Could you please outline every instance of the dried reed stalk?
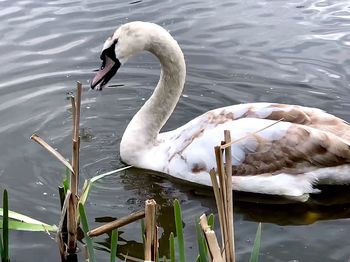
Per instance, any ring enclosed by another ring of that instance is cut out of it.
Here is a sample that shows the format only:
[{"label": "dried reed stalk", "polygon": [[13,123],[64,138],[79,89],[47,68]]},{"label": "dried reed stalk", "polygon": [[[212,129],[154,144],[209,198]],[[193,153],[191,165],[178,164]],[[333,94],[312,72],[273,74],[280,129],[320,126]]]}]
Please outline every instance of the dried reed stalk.
[{"label": "dried reed stalk", "polygon": [[[234,241],[234,234],[233,211],[233,203],[232,180],[232,156],[231,147],[227,147],[226,149],[225,147],[225,162],[226,184],[226,188],[227,194],[226,205],[227,211],[226,209],[227,218],[226,216],[227,226],[227,237],[228,243],[227,241],[228,248],[226,248],[227,252],[229,255],[230,260],[229,261],[235,262],[235,256],[234,252],[235,248]],[[231,142],[231,138],[230,131],[226,130],[224,132],[225,141],[225,145]]]},{"label": "dried reed stalk", "polygon": [[72,109],[73,135],[72,133],[72,166],[74,171],[72,174],[70,183],[71,187],[71,190],[73,194],[77,195],[78,190],[79,174],[79,160],[80,142],[80,138],[79,134],[80,130],[80,112],[81,102],[82,86],[80,82],[77,82],[77,86],[76,97],[71,97]]},{"label": "dried reed stalk", "polygon": [[72,165],[74,172],[71,173],[70,180],[70,187],[72,191],[73,194],[76,195],[78,194],[78,175],[79,171],[77,167],[78,167],[78,163],[79,161],[77,157],[78,157],[78,153],[77,153],[79,150],[78,142],[74,140],[72,140],[72,153],[73,151],[72,158]]},{"label": "dried reed stalk", "polygon": [[76,252],[77,242],[77,231],[76,212],[76,197],[74,194],[70,194],[68,205],[67,214],[67,224],[68,234],[67,253],[72,254]]},{"label": "dried reed stalk", "polygon": [[[217,179],[217,175],[214,169],[211,169],[209,173],[211,178],[213,188],[214,192],[215,199],[216,201],[216,205],[218,209],[219,220],[220,228],[221,232],[224,232],[224,214],[223,205],[223,201],[220,188]],[[221,234],[222,239],[222,243],[224,243],[224,236],[225,235]]]},{"label": "dried reed stalk", "polygon": [[88,236],[93,237],[95,237],[111,231],[112,230],[126,225],[143,218],[145,217],[145,212],[146,211],[142,210],[133,213],[127,216],[123,217],[119,219],[106,224],[97,228],[93,229],[88,232]]},{"label": "dried reed stalk", "polygon": [[221,220],[223,224],[222,227],[223,231],[222,232],[222,248],[223,256],[226,257],[226,261],[231,261],[230,257],[230,253],[227,248],[227,244],[229,240],[227,235],[228,229],[227,224],[228,226],[227,200],[227,195],[231,193],[232,195],[232,190],[231,192],[227,192],[227,176],[225,171],[224,166],[222,151],[219,146],[215,146],[215,151],[217,166],[217,170],[219,181],[220,190],[221,196],[221,201],[219,204],[222,206],[220,215],[223,216]]},{"label": "dried reed stalk", "polygon": [[219,145],[214,148],[215,152],[217,166],[217,170],[219,179],[220,190],[223,197],[223,199],[227,199],[226,182],[226,177],[225,179],[226,174],[225,173],[223,160],[222,151]]},{"label": "dried reed stalk", "polygon": [[78,198],[79,167],[80,135],[79,137],[80,118],[81,95],[82,91],[82,86],[80,82],[77,82],[77,86],[76,97],[71,97],[72,111],[72,120],[73,125],[72,140],[72,166],[73,172],[71,172],[70,181],[70,189],[72,193],[69,203],[68,211],[67,215],[68,231],[68,243],[67,251],[70,253],[75,253],[76,249],[77,229],[78,221],[76,221],[76,217]]},{"label": "dried reed stalk", "polygon": [[203,214],[200,218],[200,224],[204,234],[209,250],[213,262],[224,262],[223,258],[222,257],[219,245],[214,231],[210,229],[210,226],[208,225],[207,218],[205,214]]},{"label": "dried reed stalk", "polygon": [[[158,249],[159,245],[158,238],[158,227],[156,224],[154,227],[154,232],[153,247],[154,261],[157,262],[158,260]],[[156,221],[156,218],[155,219]]]},{"label": "dried reed stalk", "polygon": [[76,178],[75,175],[77,170],[76,165],[77,160],[76,157],[77,146],[75,142],[76,132],[76,117],[77,113],[75,97],[73,96],[70,97],[72,109],[72,125],[73,123],[72,132],[72,165],[74,172],[71,173],[70,182],[70,187],[72,191],[73,194],[77,194],[77,190],[78,186],[76,182]]},{"label": "dried reed stalk", "polygon": [[39,144],[43,147],[51,154],[63,164],[72,172],[74,172],[73,169],[73,168],[69,162],[57,151],[41,138],[36,134],[33,134],[30,138]]},{"label": "dried reed stalk", "polygon": [[[226,141],[223,141],[221,146],[215,146],[215,152],[217,167],[217,175],[213,169],[210,171],[210,175],[214,191],[218,212],[220,224],[221,234],[222,238],[221,259],[225,261],[235,261],[234,244],[233,212],[232,182],[232,161],[231,146],[223,147],[223,145],[232,145],[231,139],[230,132],[225,129],[224,136]],[[204,217],[202,222],[201,220],[201,225],[205,226],[205,222]],[[207,235],[212,237],[213,232]],[[225,157],[225,166],[224,163],[224,158]],[[213,255],[212,251],[210,255]],[[223,152],[225,155],[223,157]]]},{"label": "dried reed stalk", "polygon": [[67,211],[69,200],[71,195],[71,191],[69,189],[66,194],[66,196],[61,210],[61,214],[59,223],[58,228],[57,235],[60,235],[62,233],[62,229],[64,225],[64,222]]},{"label": "dried reed stalk", "polygon": [[61,255],[61,261],[66,261],[65,252],[65,245],[62,233],[63,233],[64,227],[65,227],[67,231],[67,226],[63,224],[66,222],[65,220],[70,197],[71,196],[71,192],[72,191],[68,190],[65,197],[61,210],[61,214],[56,237],[56,242],[58,243],[60,255]]},{"label": "dried reed stalk", "polygon": [[62,235],[63,234],[57,234],[56,239],[56,241],[58,245],[60,256],[61,258],[61,262],[62,262],[66,261],[65,254],[65,248],[64,241]]},{"label": "dried reed stalk", "polygon": [[224,149],[231,146],[231,145],[241,141],[252,135],[254,135],[273,126],[284,120],[284,118],[279,119],[279,120],[256,131],[248,134],[238,139],[232,141],[228,143],[223,144],[219,147],[222,149]]},{"label": "dried reed stalk", "polygon": [[70,180],[70,190],[67,194],[62,208],[61,214],[60,225],[58,231],[58,237],[59,247],[61,255],[64,253],[65,246],[63,242],[62,229],[66,213],[67,215],[67,226],[68,232],[67,251],[69,254],[73,254],[76,252],[77,240],[77,229],[78,223],[76,217],[78,198],[79,165],[79,160],[80,138],[79,134],[80,118],[81,97],[82,91],[82,84],[79,82],[77,82],[77,89],[76,94],[77,98],[71,97],[73,125],[72,144],[72,165],[59,153],[52,147],[42,139],[38,135],[34,134],[30,138],[35,141],[45,148],[48,152],[54,156],[69,169],[71,173]]},{"label": "dried reed stalk", "polygon": [[[66,215],[68,202],[69,196],[71,194],[69,190],[68,190],[67,194],[62,206],[61,211],[61,216],[57,231],[56,240],[56,241],[58,245],[58,249],[60,253],[61,259],[61,261],[65,261],[65,246],[62,234],[63,230],[66,231],[67,229],[68,228],[63,229],[65,219]],[[68,195],[68,199],[67,197]]]},{"label": "dried reed stalk", "polygon": [[157,251],[158,247],[154,244],[158,242],[155,238],[157,234],[154,232],[157,230],[156,225],[156,201],[153,199],[149,199],[151,200],[146,200],[145,205],[145,261],[157,261],[157,256],[158,258]]}]

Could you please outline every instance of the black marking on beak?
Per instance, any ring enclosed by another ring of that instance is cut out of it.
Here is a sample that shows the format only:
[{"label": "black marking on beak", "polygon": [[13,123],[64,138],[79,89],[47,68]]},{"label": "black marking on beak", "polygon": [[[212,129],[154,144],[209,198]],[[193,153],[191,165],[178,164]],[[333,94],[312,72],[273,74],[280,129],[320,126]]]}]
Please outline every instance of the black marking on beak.
[{"label": "black marking on beak", "polygon": [[98,90],[102,90],[103,86],[105,86],[116,73],[119,68],[121,65],[120,61],[116,58],[115,51],[115,46],[117,42],[118,41],[114,41],[114,42],[110,47],[106,49],[102,52],[100,57],[102,61],[102,63],[101,67],[97,72],[95,76],[91,82],[91,88],[94,89],[97,87],[96,89]]}]

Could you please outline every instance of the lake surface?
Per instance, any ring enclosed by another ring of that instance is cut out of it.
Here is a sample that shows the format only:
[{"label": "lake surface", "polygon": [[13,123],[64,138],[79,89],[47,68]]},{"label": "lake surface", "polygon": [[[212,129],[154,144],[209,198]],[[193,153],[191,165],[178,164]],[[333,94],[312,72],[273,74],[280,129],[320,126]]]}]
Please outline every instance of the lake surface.
[{"label": "lake surface", "polygon": [[[344,0],[323,1],[319,0],[291,1],[236,0],[208,1],[141,0],[137,1],[81,0],[36,1],[32,0],[0,0],[0,183],[0,188],[8,188],[11,209],[28,215],[51,224],[57,224],[59,219],[57,187],[62,180],[64,168],[29,138],[33,133],[37,133],[66,156],[70,156],[71,117],[68,96],[75,88],[76,81],[81,81],[84,86],[82,109],[81,175],[83,179],[124,166],[119,159],[119,143],[127,123],[150,95],[159,77],[159,64],[155,58],[147,54],[133,58],[122,68],[104,91],[99,93],[89,90],[89,81],[100,64],[99,55],[104,41],[121,23],[137,20],[155,22],[165,27],[177,39],[185,54],[188,75],[184,93],[175,111],[163,130],[170,130],[213,108],[244,102],[265,101],[306,105],[323,109],[350,122],[350,3]],[[350,192],[348,187],[324,188],[324,194],[314,196],[305,204],[282,204],[275,200],[249,194],[235,194],[235,217],[236,245],[238,261],[248,261],[258,222],[263,222],[262,243],[260,261],[348,261],[350,257]],[[161,253],[167,255],[169,230],[175,230],[173,225],[168,225],[172,212],[172,199],[177,198],[182,202],[188,261],[194,261],[197,254],[194,224],[195,218],[203,213],[215,212],[215,201],[209,190],[203,190],[145,170],[131,169],[103,179],[94,186],[87,202],[86,208],[92,226],[97,226],[110,217],[120,217],[142,208],[146,199],[153,198],[161,205],[159,221],[161,227],[166,226],[161,239]],[[60,261],[56,243],[44,233],[11,232],[11,261]],[[142,254],[140,228],[137,223],[122,229],[119,252],[137,257]],[[108,261],[108,235],[97,238],[98,261]]]}]

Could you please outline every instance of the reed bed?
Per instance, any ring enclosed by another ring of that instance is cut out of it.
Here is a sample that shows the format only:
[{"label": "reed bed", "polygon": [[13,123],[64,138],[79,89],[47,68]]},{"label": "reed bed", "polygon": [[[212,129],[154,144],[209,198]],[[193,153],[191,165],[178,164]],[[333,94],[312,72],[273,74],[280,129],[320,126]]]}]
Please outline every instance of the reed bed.
[{"label": "reed bed", "polygon": [[60,162],[70,171],[69,184],[68,183],[68,177],[63,185],[64,190],[60,189],[59,190],[61,201],[64,199],[63,203],[61,203],[61,216],[57,236],[57,240],[62,261],[76,260],[77,238],[77,231],[79,224],[78,214],[79,200],[78,186],[79,182],[79,172],[80,138],[79,134],[80,126],[80,114],[82,87],[81,83],[77,81],[76,92],[76,97],[72,96],[70,97],[72,108],[72,149],[71,164],[62,155],[36,134],[31,135],[31,139],[38,143]]},{"label": "reed bed", "polygon": [[[94,249],[94,238],[106,233],[111,234],[110,255],[110,261],[115,262],[118,248],[118,229],[131,223],[141,220],[142,236],[144,243],[144,252],[142,260],[131,257],[126,254],[118,254],[129,261],[157,261],[186,262],[186,244],[184,240],[184,233],[182,213],[180,204],[178,200],[174,200],[174,221],[176,228],[176,232],[170,234],[169,240],[170,252],[160,259],[158,250],[159,246],[158,238],[157,211],[158,207],[156,201],[152,199],[146,200],[144,210],[140,210],[96,228],[90,229],[84,206],[89,194],[92,184],[98,180],[108,176],[130,168],[130,166],[105,173],[84,181],[83,186],[79,192],[80,124],[82,85],[78,81],[76,89],[76,96],[70,98],[72,109],[72,143],[71,162],[36,134],[31,135],[31,139],[36,142],[65,166],[67,172],[59,189],[61,214],[58,227],[49,225],[8,210],[8,202],[7,191],[4,190],[2,215],[3,219],[2,226],[2,235],[0,235],[0,244],[1,262],[9,262],[8,241],[9,220],[9,216],[18,220],[22,219],[26,226],[24,230],[51,231],[57,231],[56,240],[62,261],[77,261],[78,232],[79,226],[84,233],[85,245],[80,249],[85,250],[85,260],[92,262],[98,261]],[[217,238],[214,229],[214,218],[213,213],[207,217],[204,213],[195,221],[196,233],[199,253],[196,261],[235,262],[234,226],[232,184],[232,164],[231,145],[238,141],[232,141],[229,131],[224,131],[224,141],[214,148],[217,165],[216,169],[213,168],[210,172],[217,207],[219,224],[221,232],[221,244]],[[261,225],[259,225],[250,262],[257,262],[259,251],[261,231]],[[17,228],[12,225],[13,230]]]}]

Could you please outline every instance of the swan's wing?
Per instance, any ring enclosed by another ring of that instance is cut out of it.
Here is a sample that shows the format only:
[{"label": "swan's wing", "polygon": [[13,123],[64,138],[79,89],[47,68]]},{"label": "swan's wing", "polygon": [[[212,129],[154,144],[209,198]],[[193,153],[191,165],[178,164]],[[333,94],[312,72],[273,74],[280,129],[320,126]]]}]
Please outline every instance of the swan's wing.
[{"label": "swan's wing", "polygon": [[278,121],[279,120],[286,122],[308,126],[335,134],[337,136],[350,141],[350,125],[345,121],[320,109],[293,105],[270,103],[250,103],[246,104],[241,104],[215,109],[207,112],[174,131],[174,133],[168,132],[172,135],[178,136],[185,128],[187,133],[190,130],[187,128],[189,125],[191,130],[195,130],[194,126],[199,126],[204,122],[216,126],[225,122],[245,118],[253,118],[274,120]]},{"label": "swan's wing", "polygon": [[[349,127],[345,122],[320,110],[310,108],[262,103],[226,107],[210,111],[194,119],[185,125],[173,131],[160,134],[158,144],[147,154],[143,167],[166,173],[181,179],[207,185],[211,184],[208,173],[211,168],[216,167],[214,147],[220,144],[224,136],[224,130],[230,130],[232,139],[238,141],[232,145],[232,153],[233,173],[236,177],[232,179],[235,189],[243,191],[296,196],[301,196],[305,193],[317,192],[312,186],[319,178],[337,182],[339,178],[343,181],[349,182],[350,143],[348,139]],[[337,176],[336,172],[338,167],[342,173]],[[286,120],[279,122],[271,119],[282,119]],[[268,126],[271,127],[258,131]],[[304,177],[303,173],[309,174]]]},{"label": "swan's wing", "polygon": [[[235,113],[235,119],[242,118],[257,118],[275,120],[283,119],[283,121],[298,124],[309,126],[313,128],[330,132],[349,141],[350,141],[350,128],[349,123],[322,110],[315,108],[305,107],[296,105],[292,105],[269,103],[253,103],[238,105],[245,108],[238,113],[240,114]],[[222,108],[229,111],[237,112],[234,106]],[[214,112],[218,113],[221,111],[214,110]]]},{"label": "swan's wing", "polygon": [[170,132],[164,136],[170,136],[165,150],[167,157],[163,172],[171,174],[176,171],[178,177],[180,173],[187,174],[199,174],[203,172],[207,173],[212,168],[216,166],[215,162],[214,147],[220,144],[223,139],[224,130],[230,130],[232,139],[239,141],[232,146],[233,175],[249,175],[290,173],[300,174],[317,168],[335,166],[350,162],[350,154],[349,143],[343,139],[329,132],[302,125],[285,122],[279,122],[262,131],[258,131],[277,121],[255,118],[242,118],[237,120],[227,119],[214,119],[204,115],[187,124],[184,128]]}]

